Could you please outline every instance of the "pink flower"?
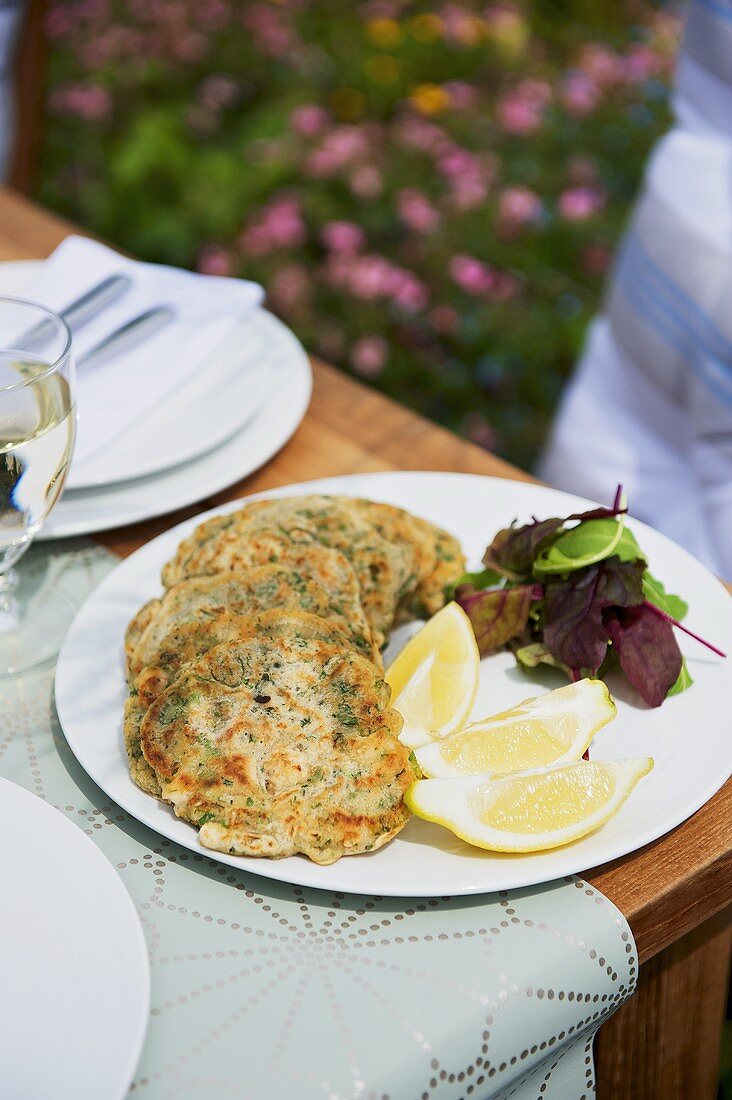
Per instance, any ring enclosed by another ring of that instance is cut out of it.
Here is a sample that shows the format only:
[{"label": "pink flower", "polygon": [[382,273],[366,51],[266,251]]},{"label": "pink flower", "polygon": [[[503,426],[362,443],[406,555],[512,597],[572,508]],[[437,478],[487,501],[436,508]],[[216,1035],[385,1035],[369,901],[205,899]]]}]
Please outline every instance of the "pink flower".
[{"label": "pink flower", "polygon": [[451,185],[450,198],[453,205],[460,210],[467,210],[479,206],[487,198],[488,188],[484,182],[469,177],[455,179]]},{"label": "pink flower", "polygon": [[364,377],[371,378],[377,377],[383,370],[388,354],[388,344],[383,338],[377,335],[369,335],[360,338],[354,343],[351,353],[351,362],[355,371]]},{"label": "pink flower", "polygon": [[352,172],[349,178],[349,183],[352,191],[358,198],[367,199],[374,198],[381,194],[383,187],[383,178],[378,169],[371,165],[361,165]]},{"label": "pink flower", "polygon": [[320,133],[328,121],[328,116],[325,110],[319,106],[310,104],[301,106],[295,109],[290,116],[290,122],[294,131],[304,137],[311,137]]},{"label": "pink flower", "polygon": [[365,242],[365,235],[362,229],[354,223],[343,221],[334,221],[325,224],[321,232],[322,241],[328,249],[334,252],[347,253],[353,253],[362,248]]},{"label": "pink flower", "polygon": [[394,133],[398,141],[424,152],[434,155],[444,155],[453,147],[451,141],[447,134],[435,123],[415,114],[405,114],[395,122]]},{"label": "pink flower", "polygon": [[623,80],[623,63],[620,57],[605,46],[595,43],[591,43],[584,46],[580,53],[578,64],[580,68],[602,88],[609,88]]},{"label": "pink flower", "polygon": [[309,300],[312,287],[312,282],[305,268],[297,264],[285,264],[276,271],[271,280],[268,287],[268,297],[276,308],[285,314],[290,314],[294,312]]},{"label": "pink flower", "polygon": [[233,271],[233,262],[231,254],[228,250],[217,244],[210,244],[204,246],[199,253],[196,264],[197,270],[204,274],[218,276],[230,276]]},{"label": "pink flower", "polygon": [[405,312],[413,313],[425,308],[429,295],[427,288],[414,273],[399,267],[384,257],[372,254],[356,255],[341,253],[331,253],[323,268],[325,280],[331,285],[344,290],[352,296],[366,301],[389,300]]},{"label": "pink flower", "polygon": [[637,45],[632,47],[629,54],[624,60],[622,64],[625,79],[633,83],[642,82],[650,77],[657,76],[662,70],[662,62],[658,55],[646,46]]},{"label": "pink flower", "polygon": [[214,110],[218,110],[230,104],[237,96],[239,85],[235,78],[229,74],[217,73],[205,77],[201,82],[198,88],[198,99],[203,106]]},{"label": "pink flower", "polygon": [[476,176],[480,176],[481,163],[479,157],[467,150],[459,147],[453,147],[439,158],[438,166],[444,175],[449,178],[454,178],[469,174]]},{"label": "pink flower", "polygon": [[558,207],[560,215],[567,220],[576,222],[585,221],[604,207],[604,196],[597,189],[584,186],[580,186],[563,191],[558,200]]},{"label": "pink flower", "polygon": [[499,196],[498,205],[498,211],[499,219],[508,227],[513,228],[540,221],[543,209],[539,196],[529,188],[517,186],[504,189]]},{"label": "pink flower", "polygon": [[73,84],[59,87],[52,94],[50,100],[51,106],[58,114],[78,117],[88,121],[95,121],[106,117],[110,112],[112,105],[111,96],[107,89],[97,85],[91,85]]},{"label": "pink flower", "polygon": [[545,110],[551,98],[551,86],[545,81],[529,79],[522,81],[513,89],[505,93],[498,101],[496,111],[499,123],[507,132],[520,136],[532,134],[541,126]]},{"label": "pink flower", "polygon": [[538,130],[542,121],[542,110],[535,105],[514,96],[508,96],[498,101],[496,109],[498,121],[502,128],[509,133],[520,136],[529,135]]},{"label": "pink flower", "polygon": [[600,99],[600,90],[595,81],[585,74],[580,72],[569,73],[566,78],[562,90],[562,101],[571,115],[581,118],[586,117],[594,110]]},{"label": "pink flower", "polygon": [[475,106],[478,96],[477,91],[474,86],[464,81],[457,80],[448,82],[444,86],[445,91],[449,94],[453,108],[460,110],[467,110]]},{"label": "pink flower", "polygon": [[396,305],[406,312],[415,313],[421,310],[426,306],[428,298],[428,291],[422,282],[410,272],[400,269],[394,269],[390,277],[389,293]]},{"label": "pink flower", "polygon": [[440,225],[440,216],[439,212],[422,193],[414,189],[404,189],[397,194],[397,209],[400,217],[407,226],[417,232],[431,233]]},{"label": "pink flower", "polygon": [[449,266],[450,273],[453,280],[460,288],[471,294],[480,295],[491,292],[495,288],[496,277],[494,271],[475,258],[462,254],[458,254],[451,259]]},{"label": "pink flower", "polygon": [[252,36],[255,46],[267,56],[281,58],[293,52],[299,43],[293,29],[288,23],[286,10],[267,4],[242,5],[242,23]]},{"label": "pink flower", "polygon": [[252,218],[240,237],[240,244],[243,250],[251,255],[262,255],[276,248],[293,248],[303,244],[307,235],[301,212],[299,201],[293,198],[282,197],[274,200],[260,211]]},{"label": "pink flower", "polygon": [[369,151],[369,141],[364,129],[360,127],[343,125],[335,128],[325,134],[319,146],[310,153],[305,165],[306,171],[319,178],[329,178],[335,175],[339,170],[368,155]]}]

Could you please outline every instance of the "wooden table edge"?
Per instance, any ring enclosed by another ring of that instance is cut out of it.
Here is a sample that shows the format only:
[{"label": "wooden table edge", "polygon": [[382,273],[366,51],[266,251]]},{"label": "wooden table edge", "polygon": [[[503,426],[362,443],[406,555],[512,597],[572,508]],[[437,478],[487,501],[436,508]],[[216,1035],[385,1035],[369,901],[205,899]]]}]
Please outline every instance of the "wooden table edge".
[{"label": "wooden table edge", "polygon": [[[296,434],[269,463],[242,482],[191,507],[147,522],[95,535],[96,540],[123,557],[185,517],[251,493],[301,479],[290,474],[297,461],[292,461],[302,435],[309,432],[309,446],[313,446],[313,424],[317,433],[340,434],[344,453],[355,468],[338,469],[339,474],[366,470],[429,469],[478,473],[531,482],[532,477],[324,364],[313,359],[315,391],[307,416]],[[627,918],[635,937],[641,962],[657,954],[730,903],[732,876],[732,851],[729,834],[732,805],[732,782],[728,782],[710,801],[685,822],[655,842],[612,863],[586,871],[582,876],[611,900]],[[6,188],[0,187],[0,260],[45,258],[69,233],[82,231]],[[374,427],[366,442],[350,430],[343,434],[344,416],[358,406],[366,408],[365,420]],[[684,870],[670,878],[667,867]],[[425,450],[434,458],[426,461]]]}]

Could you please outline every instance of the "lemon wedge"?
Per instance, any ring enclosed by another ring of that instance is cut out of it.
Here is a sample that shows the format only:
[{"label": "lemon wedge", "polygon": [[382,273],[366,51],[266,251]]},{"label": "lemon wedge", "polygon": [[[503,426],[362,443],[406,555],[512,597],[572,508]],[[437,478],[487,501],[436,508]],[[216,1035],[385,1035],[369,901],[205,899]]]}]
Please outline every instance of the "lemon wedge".
[{"label": "lemon wedge", "polygon": [[618,810],[640,779],[653,769],[653,759],[644,758],[597,762],[579,762],[552,769],[537,769],[496,779],[473,776],[419,780],[409,788],[404,800],[415,815],[444,826],[472,845],[494,851],[520,853],[550,849],[578,840],[606,823]]},{"label": "lemon wedge", "polygon": [[444,778],[457,775],[489,773],[493,776],[545,766],[563,764],[580,758],[597,732],[616,716],[616,707],[604,682],[596,679],[584,679],[525,701],[506,711],[474,723],[445,739],[414,749],[417,761],[425,777]]},{"label": "lemon wedge", "polygon": [[473,706],[478,684],[480,657],[472,626],[467,615],[457,603],[451,602],[435,615],[407,644],[387,670],[385,678],[392,690],[391,705],[403,716],[404,724],[400,740],[409,747],[415,747],[436,738],[446,737],[463,726]]}]

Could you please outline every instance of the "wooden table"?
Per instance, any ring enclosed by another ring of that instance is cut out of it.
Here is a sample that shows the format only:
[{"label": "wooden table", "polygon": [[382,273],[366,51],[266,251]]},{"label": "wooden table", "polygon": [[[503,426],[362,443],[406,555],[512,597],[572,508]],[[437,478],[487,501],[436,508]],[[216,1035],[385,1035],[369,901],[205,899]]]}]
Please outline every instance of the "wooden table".
[{"label": "wooden table", "polygon": [[[598,1098],[604,1100],[711,1100],[716,1096],[720,1034],[727,994],[732,934],[730,919],[732,782],[695,815],[664,838],[625,858],[587,873],[586,877],[621,909],[633,928],[641,963],[638,993],[603,1027],[597,1042]],[[99,541],[123,557],[187,516],[240,496],[292,482],[339,474],[396,469],[449,470],[528,480],[528,475],[319,362],[314,362],[314,395],[308,414],[291,441],[261,470],[231,488],[172,515],[105,534]],[[11,192],[0,188],[0,261],[45,257],[74,227]]]}]

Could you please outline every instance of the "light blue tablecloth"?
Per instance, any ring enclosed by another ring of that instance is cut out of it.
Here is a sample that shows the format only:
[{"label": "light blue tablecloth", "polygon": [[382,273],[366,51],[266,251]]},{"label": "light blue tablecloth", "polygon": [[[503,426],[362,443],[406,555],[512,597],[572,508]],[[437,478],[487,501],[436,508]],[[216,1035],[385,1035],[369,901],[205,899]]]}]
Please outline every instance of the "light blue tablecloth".
[{"label": "light blue tablecloth", "polygon": [[[273,883],[180,848],[131,819],[92,782],[73,757],[58,725],[53,700],[53,669],[46,668],[0,684],[0,773],[57,806],[90,835],[117,869],[136,904],[147,937],[152,971],[152,1010],[146,1045],[130,1094],[157,1100],[215,1100],[219,1098],[413,1100],[509,1097],[544,1100],[588,1100],[595,1093],[591,1042],[598,1027],[635,989],[637,954],[628,924],[609,900],[575,877],[537,887],[469,898],[393,899],[337,894]],[[21,564],[80,603],[117,560],[97,546],[71,541],[34,548]]]}]

